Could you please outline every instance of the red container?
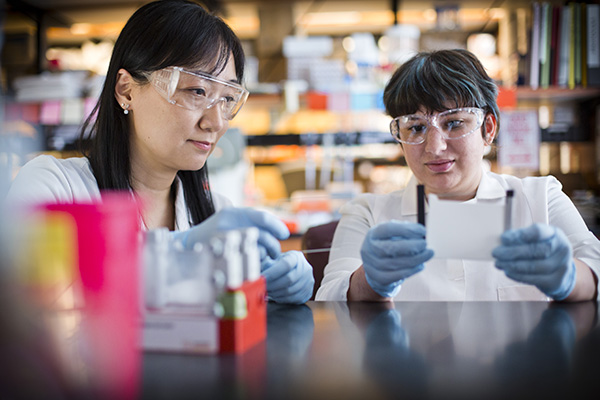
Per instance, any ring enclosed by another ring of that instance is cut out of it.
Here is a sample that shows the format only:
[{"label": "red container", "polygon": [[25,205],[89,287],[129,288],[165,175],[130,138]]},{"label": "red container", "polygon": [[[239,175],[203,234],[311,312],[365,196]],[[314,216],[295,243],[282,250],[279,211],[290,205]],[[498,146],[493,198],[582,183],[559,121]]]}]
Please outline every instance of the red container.
[{"label": "red container", "polygon": [[222,353],[233,353],[240,354],[245,352],[254,346],[266,339],[267,331],[266,280],[262,276],[254,281],[247,281],[243,283],[239,290],[245,294],[247,306],[247,314],[245,318],[237,319],[224,317],[219,322],[219,351]]}]

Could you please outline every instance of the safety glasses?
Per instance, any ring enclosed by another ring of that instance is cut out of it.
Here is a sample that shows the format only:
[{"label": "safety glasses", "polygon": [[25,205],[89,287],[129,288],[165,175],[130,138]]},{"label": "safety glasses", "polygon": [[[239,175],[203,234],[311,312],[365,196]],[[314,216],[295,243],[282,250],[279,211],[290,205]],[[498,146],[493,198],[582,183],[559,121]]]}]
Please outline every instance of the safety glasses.
[{"label": "safety glasses", "polygon": [[481,108],[460,108],[448,110],[434,115],[423,115],[417,114],[400,116],[392,120],[390,126],[390,130],[393,137],[399,142],[406,144],[420,144],[424,142],[431,126],[436,127],[442,134],[446,140],[460,139],[474,132],[481,127],[484,119],[484,112]]},{"label": "safety glasses", "polygon": [[233,82],[225,81],[205,73],[187,71],[180,67],[168,67],[151,73],[150,80],[155,89],[170,103],[191,110],[203,110],[218,106],[224,119],[229,120],[233,119],[247,99],[249,92],[241,86]]}]

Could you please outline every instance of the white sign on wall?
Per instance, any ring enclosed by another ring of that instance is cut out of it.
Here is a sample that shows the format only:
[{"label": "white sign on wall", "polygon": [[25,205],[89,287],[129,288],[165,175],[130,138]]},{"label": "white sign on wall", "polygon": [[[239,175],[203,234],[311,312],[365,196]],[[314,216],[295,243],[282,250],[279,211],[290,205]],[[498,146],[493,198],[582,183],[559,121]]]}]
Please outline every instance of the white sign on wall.
[{"label": "white sign on wall", "polygon": [[500,130],[498,134],[498,163],[500,167],[509,167],[530,169],[535,170],[539,170],[539,158],[541,134],[539,125],[537,112],[532,110],[501,111],[500,122]]}]

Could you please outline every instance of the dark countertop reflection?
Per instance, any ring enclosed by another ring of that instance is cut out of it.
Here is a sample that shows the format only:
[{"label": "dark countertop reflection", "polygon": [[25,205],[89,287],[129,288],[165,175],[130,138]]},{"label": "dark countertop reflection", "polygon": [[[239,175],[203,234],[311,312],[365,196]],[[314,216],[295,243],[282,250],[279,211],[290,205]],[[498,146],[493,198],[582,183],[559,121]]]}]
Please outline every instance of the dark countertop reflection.
[{"label": "dark countertop reflection", "polygon": [[143,363],[143,398],[278,399],[356,399],[429,398],[433,399],[596,398],[595,387],[599,375],[600,339],[597,303],[591,302],[568,304],[533,302],[450,302],[363,303],[312,302],[302,306],[268,304],[268,336],[266,341],[241,355],[194,356],[145,353]]},{"label": "dark countertop reflection", "polygon": [[587,302],[574,304],[542,303],[397,303],[393,305],[348,304],[348,317],[364,335],[365,345],[363,355],[365,374],[377,381],[389,399],[397,397],[402,393],[411,398],[475,399],[551,398],[596,397],[598,393],[590,392],[595,386],[591,371],[599,371],[596,359],[600,354],[597,325],[597,303]]}]

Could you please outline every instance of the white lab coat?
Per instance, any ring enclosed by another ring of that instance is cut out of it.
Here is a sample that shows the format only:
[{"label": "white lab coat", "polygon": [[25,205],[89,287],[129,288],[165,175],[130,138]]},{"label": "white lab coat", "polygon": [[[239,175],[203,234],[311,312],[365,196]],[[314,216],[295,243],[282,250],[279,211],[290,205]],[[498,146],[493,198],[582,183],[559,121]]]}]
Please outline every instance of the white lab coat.
[{"label": "white lab coat", "polygon": [[[508,175],[501,175],[484,171],[474,201],[479,202],[504,203],[507,189],[514,189],[512,228],[527,227],[534,223],[544,223],[558,227],[565,233],[572,245],[574,256],[585,263],[600,277],[600,242],[589,230],[575,206],[562,190],[562,185],[553,176],[519,178]],[[368,229],[380,223],[391,220],[417,222],[417,181],[413,176],[405,189],[387,194],[363,194],[345,205],[341,210],[342,215],[333,239],[329,262],[324,271],[324,277],[316,296],[316,300],[346,301],[351,274],[362,265],[360,250]],[[534,286],[521,283],[510,279],[490,261],[454,260],[433,259],[426,263],[424,270],[406,279],[394,301],[491,301],[514,300],[549,300],[546,296]],[[448,227],[448,234],[452,234],[452,227]]]},{"label": "white lab coat", "polygon": [[[38,204],[49,203],[63,203],[78,202],[83,203],[100,200],[100,191],[88,159],[75,157],[66,159],[60,159],[47,155],[40,155],[27,163],[22,167],[10,187],[5,200],[5,206],[13,208],[18,208],[34,206]],[[188,212],[182,185],[178,183],[175,205],[176,230],[184,231],[191,227],[191,219]],[[216,210],[230,206],[231,202],[226,198],[215,193],[211,193]],[[140,215],[140,221],[142,228],[144,226]]]}]

